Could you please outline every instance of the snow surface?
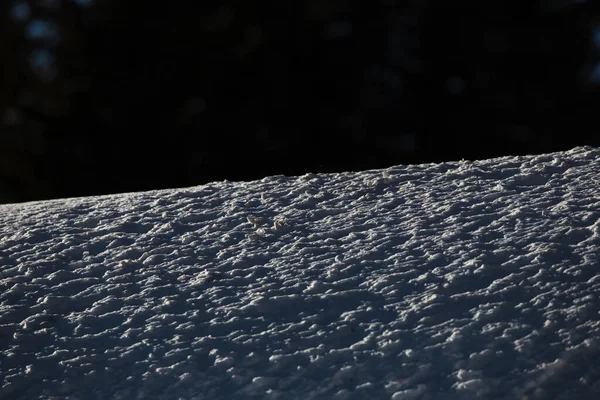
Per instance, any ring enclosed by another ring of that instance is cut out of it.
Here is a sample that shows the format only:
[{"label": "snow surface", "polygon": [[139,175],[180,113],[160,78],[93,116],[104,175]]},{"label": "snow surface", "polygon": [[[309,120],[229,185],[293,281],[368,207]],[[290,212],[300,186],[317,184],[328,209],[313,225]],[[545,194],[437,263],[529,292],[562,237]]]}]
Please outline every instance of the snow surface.
[{"label": "snow surface", "polygon": [[253,182],[221,182],[190,188],[6,205],[0,207],[0,399],[9,399],[507,399],[600,399],[600,161],[600,149],[580,147],[564,153],[395,167],[384,170],[291,177],[274,176]]}]

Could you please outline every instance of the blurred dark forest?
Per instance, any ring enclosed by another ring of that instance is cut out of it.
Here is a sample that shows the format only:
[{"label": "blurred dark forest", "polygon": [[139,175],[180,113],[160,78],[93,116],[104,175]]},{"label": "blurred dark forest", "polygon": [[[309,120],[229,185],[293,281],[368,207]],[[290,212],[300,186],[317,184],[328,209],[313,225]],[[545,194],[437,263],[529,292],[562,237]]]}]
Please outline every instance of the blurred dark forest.
[{"label": "blurred dark forest", "polygon": [[304,0],[292,1],[256,0],[156,2],[137,0],[4,0],[0,6],[0,203],[190,186],[217,180],[252,180],[275,174],[297,174],[383,168],[391,165],[529,154],[570,149],[578,145],[600,146],[600,2],[568,0],[406,0]]}]

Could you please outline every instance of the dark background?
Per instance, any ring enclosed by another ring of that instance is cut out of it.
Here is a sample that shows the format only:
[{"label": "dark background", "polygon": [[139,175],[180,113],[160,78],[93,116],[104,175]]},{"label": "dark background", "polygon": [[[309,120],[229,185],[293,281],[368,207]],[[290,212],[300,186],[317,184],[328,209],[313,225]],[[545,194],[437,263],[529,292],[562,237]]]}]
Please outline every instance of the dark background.
[{"label": "dark background", "polygon": [[156,2],[144,0],[5,0],[0,6],[0,203],[190,186],[217,180],[252,180],[275,174],[297,175],[312,172],[330,172],[381,168],[393,165],[530,154],[564,150],[581,145],[600,146],[598,115],[600,100],[600,9],[598,1],[550,0],[416,0],[412,1],[342,0],[240,0]]}]

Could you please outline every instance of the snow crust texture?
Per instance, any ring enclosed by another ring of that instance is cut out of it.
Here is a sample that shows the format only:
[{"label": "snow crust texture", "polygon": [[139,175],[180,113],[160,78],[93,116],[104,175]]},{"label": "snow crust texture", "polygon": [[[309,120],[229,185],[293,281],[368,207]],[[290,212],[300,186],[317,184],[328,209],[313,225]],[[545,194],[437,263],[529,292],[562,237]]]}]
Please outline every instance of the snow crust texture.
[{"label": "snow crust texture", "polygon": [[0,206],[0,399],[370,399],[598,399],[600,394],[600,150],[581,146],[567,152],[533,156],[393,167],[386,170],[267,178],[253,182],[220,182],[192,188]]}]

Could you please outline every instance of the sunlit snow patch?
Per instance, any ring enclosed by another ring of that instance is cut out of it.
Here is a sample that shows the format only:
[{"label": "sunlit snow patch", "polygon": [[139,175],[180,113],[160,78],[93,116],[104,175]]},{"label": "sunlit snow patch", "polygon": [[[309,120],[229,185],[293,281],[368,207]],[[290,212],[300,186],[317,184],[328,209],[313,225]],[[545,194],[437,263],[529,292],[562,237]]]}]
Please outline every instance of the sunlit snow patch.
[{"label": "sunlit snow patch", "polygon": [[599,149],[577,148],[567,152],[533,156],[394,167],[384,170],[291,177],[276,176],[253,182],[221,182],[183,189],[5,205],[0,207],[0,399],[228,399],[237,398],[284,399],[595,399],[600,393],[600,251]]}]

